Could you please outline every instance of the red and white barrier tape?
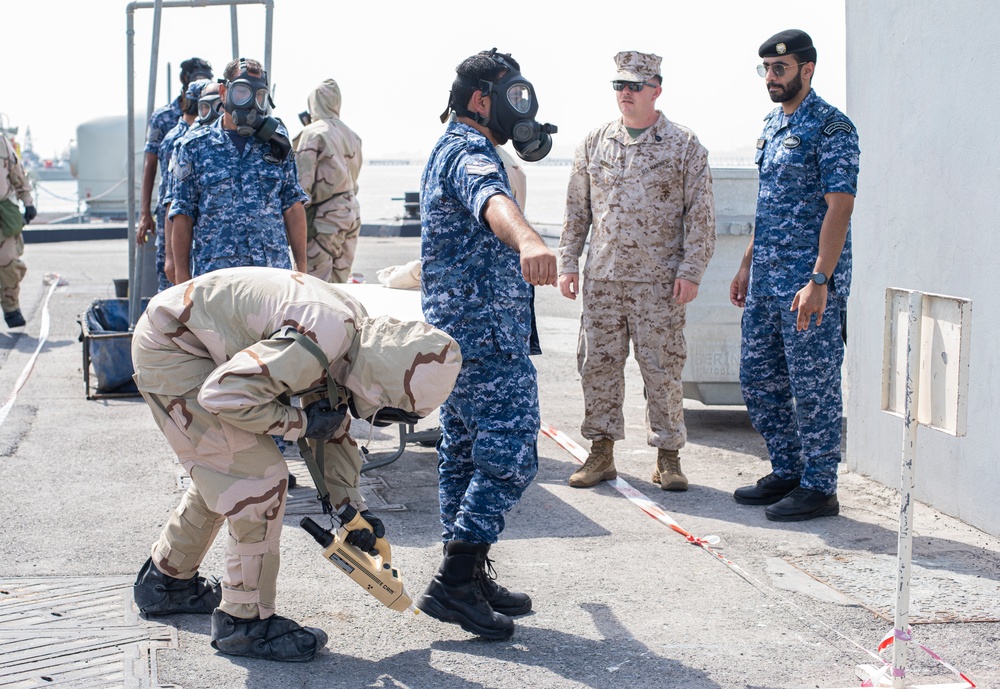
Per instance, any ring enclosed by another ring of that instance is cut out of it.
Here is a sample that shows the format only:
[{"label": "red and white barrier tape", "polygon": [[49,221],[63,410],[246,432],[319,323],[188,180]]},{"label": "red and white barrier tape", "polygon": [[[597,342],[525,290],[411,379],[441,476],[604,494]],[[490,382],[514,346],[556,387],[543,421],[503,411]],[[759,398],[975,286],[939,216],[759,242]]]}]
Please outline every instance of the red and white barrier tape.
[{"label": "red and white barrier tape", "polygon": [[26,382],[32,370],[40,352],[47,339],[50,323],[48,304],[51,297],[57,287],[67,284],[58,274],[46,274],[45,279],[50,285],[43,302],[40,330],[36,347],[28,362],[18,378],[7,400],[0,409],[0,426],[4,423],[17,398],[17,394]]},{"label": "red and white barrier tape", "polygon": [[[776,591],[751,575],[744,569],[719,553],[712,547],[720,542],[719,537],[712,535],[701,538],[695,536],[686,530],[658,505],[621,478],[606,482],[648,515],[667,526],[682,536],[690,543],[699,547],[729,567],[747,581],[761,590],[776,595],[788,604],[811,618],[824,627],[883,665],[877,674],[887,676],[892,670],[892,665],[875,652],[873,652],[831,626],[812,613],[800,607],[790,599]],[[586,461],[588,452],[565,433],[542,421],[540,431],[582,463]],[[917,644],[922,649],[967,683],[970,688],[976,686],[971,680],[927,647]],[[892,632],[878,646],[879,653],[889,646],[897,635]],[[870,683],[878,680],[875,676],[869,677],[861,687],[875,687],[883,685]],[[907,634],[906,640],[911,640]]]}]

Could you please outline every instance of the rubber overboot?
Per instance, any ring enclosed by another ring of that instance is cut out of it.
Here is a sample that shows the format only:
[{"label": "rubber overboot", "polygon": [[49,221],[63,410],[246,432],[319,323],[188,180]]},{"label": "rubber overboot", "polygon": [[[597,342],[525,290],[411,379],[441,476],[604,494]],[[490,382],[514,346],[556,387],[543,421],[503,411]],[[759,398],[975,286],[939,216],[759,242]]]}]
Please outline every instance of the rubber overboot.
[{"label": "rubber overboot", "polygon": [[212,613],[211,634],[211,646],[223,654],[251,657],[286,662],[305,662],[311,660],[319,649],[326,645],[328,638],[325,632],[317,628],[302,626],[290,619],[275,614],[265,619],[255,618],[248,619],[238,618],[217,609]]},{"label": "rubber overboot", "polygon": [[514,622],[507,616],[493,610],[484,595],[482,585],[483,574],[482,567],[490,545],[454,540],[445,544],[445,555],[438,571],[425,591],[416,601],[416,607],[428,615],[445,622],[457,624],[464,630],[484,638],[496,640],[508,640],[514,633]]},{"label": "rubber overboot", "polygon": [[161,573],[149,557],[140,571],[133,587],[133,594],[135,602],[140,611],[148,616],[175,614],[210,614],[221,602],[222,596],[220,583],[217,577],[206,578],[196,574],[192,579],[180,579]]},{"label": "rubber overboot", "polygon": [[603,481],[617,479],[617,472],[614,464],[613,451],[614,440],[605,438],[593,441],[589,457],[582,467],[571,475],[569,482],[570,487],[591,487]]},{"label": "rubber overboot", "polygon": [[532,600],[526,593],[513,592],[496,582],[496,572],[493,566],[493,561],[487,557],[488,549],[484,550],[481,556],[484,562],[480,566],[480,584],[485,599],[494,611],[510,617],[524,615],[532,610]]},{"label": "rubber overboot", "polygon": [[4,313],[4,318],[7,326],[12,328],[25,326],[26,322],[20,309],[16,309],[12,311]]},{"label": "rubber overboot", "polygon": [[660,448],[657,455],[657,466],[652,475],[652,481],[660,486],[662,490],[673,491],[686,491],[689,485],[688,480],[681,470],[678,450],[668,450]]}]

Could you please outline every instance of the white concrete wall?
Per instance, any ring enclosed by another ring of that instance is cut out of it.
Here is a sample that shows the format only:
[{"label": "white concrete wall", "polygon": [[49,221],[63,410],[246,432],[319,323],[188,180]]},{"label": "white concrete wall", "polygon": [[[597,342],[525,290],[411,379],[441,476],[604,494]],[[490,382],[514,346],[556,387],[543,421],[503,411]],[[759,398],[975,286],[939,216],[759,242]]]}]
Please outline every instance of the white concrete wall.
[{"label": "white concrete wall", "polygon": [[985,0],[942,2],[938,0],[846,0],[848,114],[858,126],[861,148],[861,175],[853,228],[855,269],[849,311],[848,373],[849,379],[847,461],[852,468],[891,486],[899,486],[902,420],[879,411],[885,289],[891,286],[970,298],[973,303],[967,438],[957,438],[922,427],[917,434],[916,498],[993,534],[1000,535],[1000,347],[1000,260],[1000,121],[998,28],[1000,24],[1000,2]]}]

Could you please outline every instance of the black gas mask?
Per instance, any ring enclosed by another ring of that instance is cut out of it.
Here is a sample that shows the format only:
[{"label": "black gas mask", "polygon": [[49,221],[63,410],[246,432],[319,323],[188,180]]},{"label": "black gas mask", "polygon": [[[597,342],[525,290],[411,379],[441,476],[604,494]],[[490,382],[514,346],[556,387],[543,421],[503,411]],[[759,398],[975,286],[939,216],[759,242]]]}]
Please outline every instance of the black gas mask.
[{"label": "black gas mask", "polygon": [[223,106],[221,98],[217,92],[212,94],[204,95],[199,99],[197,104],[198,112],[197,122],[199,126],[208,126],[214,123],[218,119],[222,112]]},{"label": "black gas mask", "polygon": [[[532,85],[510,62],[510,55],[497,53],[495,47],[488,55],[506,71],[496,82],[481,80],[476,85],[484,97],[492,95],[490,116],[485,118],[466,109],[465,104],[450,104],[450,108],[460,115],[470,118],[494,132],[500,145],[510,139],[518,156],[527,162],[535,162],[544,158],[551,151],[552,145],[551,135],[558,131],[556,126],[551,124],[540,124],[535,118],[538,111],[538,101]],[[456,82],[472,85],[466,77],[458,76]]]},{"label": "black gas mask", "polygon": [[270,153],[275,159],[268,162],[282,162],[291,150],[291,145],[287,137],[277,133],[280,122],[269,114],[273,103],[270,97],[266,72],[259,75],[249,74],[245,59],[239,58],[240,74],[234,79],[226,82],[226,94],[224,109],[230,114],[240,136],[252,136],[271,145]]}]

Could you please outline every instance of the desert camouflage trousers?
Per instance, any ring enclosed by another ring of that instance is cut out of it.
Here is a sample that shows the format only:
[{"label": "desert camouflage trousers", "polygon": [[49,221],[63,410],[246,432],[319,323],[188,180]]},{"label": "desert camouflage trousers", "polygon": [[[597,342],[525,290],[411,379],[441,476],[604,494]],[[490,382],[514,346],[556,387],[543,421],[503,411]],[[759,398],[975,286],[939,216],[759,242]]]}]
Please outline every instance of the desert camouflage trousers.
[{"label": "desert camouflage trousers", "polygon": [[154,564],[167,575],[185,579],[194,576],[224,521],[228,523],[228,539],[226,544],[222,610],[240,618],[267,617],[275,613],[276,582],[279,566],[279,545],[288,479],[287,465],[272,440],[231,426],[201,407],[197,400],[198,388],[181,397],[170,397],[146,392],[142,394],[153,413],[154,418],[191,478],[191,483],[180,504],[170,517],[151,553]]},{"label": "desert camouflage trousers", "polygon": [[498,353],[489,360],[464,360],[452,394],[440,408],[442,435],[438,444],[439,466],[439,492],[443,541],[460,540],[476,543],[495,543],[505,526],[505,516],[518,502],[537,472],[537,437],[540,425],[536,371],[528,356]]},{"label": "desert camouflage trousers", "polygon": [[[142,392],[156,422],[191,478],[190,486],[152,548],[151,557],[158,568],[166,574],[183,579],[194,577],[224,521],[228,524],[221,610],[240,618],[267,617],[275,613],[276,583],[280,564],[279,541],[285,509],[288,480],[288,467],[272,438],[238,429],[205,410],[197,401],[198,387],[179,397]],[[327,485],[357,483],[357,472],[349,476],[348,464],[359,468],[362,461],[345,425],[325,446]],[[360,502],[360,494],[356,489],[346,491]],[[332,456],[335,452],[344,455],[343,462]],[[212,361],[190,357],[210,366]]]},{"label": "desert camouflage trousers", "polygon": [[837,486],[837,466],[841,459],[842,409],[841,368],[843,361],[842,316],[846,311],[846,298],[829,295],[820,327],[813,322],[807,330],[796,331],[797,313],[789,310],[790,297],[756,297],[749,295],[746,300],[742,322],[740,381],[742,391],[753,426],[764,437],[775,474],[783,478],[799,478],[802,487],[828,494],[835,494]]},{"label": "desert camouflage trousers", "polygon": [[581,433],[588,440],[624,440],[624,370],[631,343],[646,389],[646,413],[647,443],[652,447],[674,450],[682,448],[686,442],[681,375],[686,358],[684,331],[686,306],[675,303],[672,296],[672,283],[584,280],[582,289],[582,312],[578,348],[578,367],[583,389],[585,412]]},{"label": "desert camouflage trousers", "polygon": [[21,259],[24,251],[24,243],[22,234],[18,233],[15,237],[2,237],[0,244],[0,306],[5,314],[19,309],[20,284],[27,271],[27,267]]},{"label": "desert camouflage trousers", "polygon": [[349,278],[356,251],[360,227],[359,222],[351,230],[344,232],[325,233],[321,232],[307,242],[306,253],[308,270],[308,274],[329,283],[345,283]]}]

